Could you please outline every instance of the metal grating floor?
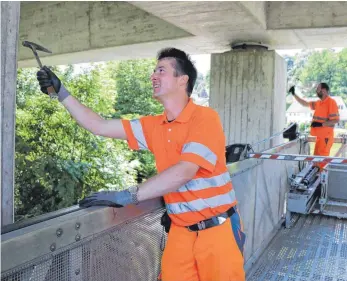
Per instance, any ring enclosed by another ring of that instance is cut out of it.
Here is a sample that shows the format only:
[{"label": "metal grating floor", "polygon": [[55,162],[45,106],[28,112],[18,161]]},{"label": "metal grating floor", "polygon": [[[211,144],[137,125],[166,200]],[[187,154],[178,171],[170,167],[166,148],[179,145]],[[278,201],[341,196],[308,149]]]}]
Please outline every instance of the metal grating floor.
[{"label": "metal grating floor", "polygon": [[247,281],[347,281],[347,220],[318,215],[310,215],[306,216],[300,216],[295,218],[291,229],[281,229],[257,262],[250,271],[247,277]]}]

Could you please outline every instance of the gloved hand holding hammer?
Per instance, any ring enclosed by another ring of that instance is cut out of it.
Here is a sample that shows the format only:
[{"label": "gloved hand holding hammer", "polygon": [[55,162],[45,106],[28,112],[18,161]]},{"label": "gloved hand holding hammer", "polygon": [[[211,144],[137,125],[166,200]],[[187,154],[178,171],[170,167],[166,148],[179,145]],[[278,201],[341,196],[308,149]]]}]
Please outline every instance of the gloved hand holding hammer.
[{"label": "gloved hand holding hammer", "polygon": [[40,87],[42,92],[48,95],[49,94],[47,89],[52,86],[57,94],[58,94],[58,100],[61,102],[67,97],[70,95],[69,93],[62,84],[60,80],[47,66],[43,66],[37,73],[37,80],[39,81]]},{"label": "gloved hand holding hammer", "polygon": [[288,92],[292,94],[294,97],[295,95],[295,86],[291,86]]}]

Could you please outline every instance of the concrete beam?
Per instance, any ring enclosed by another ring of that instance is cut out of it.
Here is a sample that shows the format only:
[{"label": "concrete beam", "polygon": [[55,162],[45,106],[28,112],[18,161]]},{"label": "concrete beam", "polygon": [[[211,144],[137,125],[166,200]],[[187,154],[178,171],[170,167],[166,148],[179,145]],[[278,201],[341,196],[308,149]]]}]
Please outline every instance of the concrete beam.
[{"label": "concrete beam", "polygon": [[167,1],[161,1],[155,2],[155,10],[151,2],[145,1],[134,1],[133,4],[142,9],[195,35],[213,37],[215,40],[226,39],[230,42],[231,36],[234,32],[242,32],[259,28],[259,22],[254,20],[258,18],[265,22],[265,11],[261,16],[262,4],[251,2],[247,4],[243,4],[239,1]]},{"label": "concrete beam", "polygon": [[[101,54],[103,49],[111,49],[116,47],[191,37],[191,34],[144,11],[126,2],[43,2],[21,2],[20,33],[20,41],[26,40],[35,42],[44,46],[52,51],[53,57],[65,54],[74,54],[71,63],[90,61],[88,51],[93,50],[98,50]],[[33,55],[29,49],[25,48],[20,45],[19,52],[19,62],[32,60]],[[52,56],[49,54],[41,53],[41,57]],[[128,48],[128,55],[131,55]]]},{"label": "concrete beam", "polygon": [[265,1],[239,1],[240,5],[242,5],[257,22],[259,23],[261,28],[266,29],[266,6]]},{"label": "concrete beam", "polygon": [[347,2],[341,1],[299,1],[301,2],[295,1],[269,1],[267,4],[267,28],[271,30],[284,29],[297,29],[320,28],[347,27]]},{"label": "concrete beam", "polygon": [[1,2],[1,99],[0,115],[1,131],[0,135],[1,157],[1,225],[12,224],[14,217],[14,169],[15,147],[15,112],[16,90],[17,66],[17,49],[20,9],[20,2],[11,1],[9,2]]},{"label": "concrete beam", "polygon": [[[298,2],[236,1],[162,1],[102,2],[98,1],[86,2],[46,2],[23,2],[21,4],[20,40],[34,41],[52,50],[54,55],[42,54],[44,63],[49,65],[112,60],[119,60],[154,57],[159,48],[170,46],[183,49],[191,54],[218,53],[230,50],[230,44],[242,42],[260,42],[268,45],[273,49],[344,47],[347,43],[344,29],[347,28],[347,2]],[[19,67],[37,66],[29,49],[19,47]]]}]

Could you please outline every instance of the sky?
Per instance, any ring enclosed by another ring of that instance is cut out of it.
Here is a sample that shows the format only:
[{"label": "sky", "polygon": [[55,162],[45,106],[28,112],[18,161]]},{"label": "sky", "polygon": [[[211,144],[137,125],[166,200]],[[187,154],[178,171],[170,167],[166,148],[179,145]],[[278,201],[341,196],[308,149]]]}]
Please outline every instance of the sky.
[{"label": "sky", "polygon": [[195,65],[199,73],[201,73],[204,75],[206,75],[208,70],[210,69],[210,54],[204,54],[202,55],[192,55],[191,57],[194,62],[195,60]]}]

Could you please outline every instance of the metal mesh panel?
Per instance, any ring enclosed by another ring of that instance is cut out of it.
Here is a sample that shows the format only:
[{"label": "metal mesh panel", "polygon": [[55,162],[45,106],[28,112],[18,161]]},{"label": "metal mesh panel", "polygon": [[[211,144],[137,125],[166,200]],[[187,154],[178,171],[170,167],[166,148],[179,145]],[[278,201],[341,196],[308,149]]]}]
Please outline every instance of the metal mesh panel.
[{"label": "metal mesh panel", "polygon": [[116,226],[106,231],[92,237],[89,237],[60,250],[2,273],[1,281],[68,281],[72,280],[77,281],[115,281],[132,280],[136,281],[141,280],[156,280],[160,270],[160,262],[162,253],[161,249],[163,236],[163,231],[159,221],[163,211],[158,211]]},{"label": "metal mesh panel", "polygon": [[247,281],[309,281],[313,280],[318,281],[347,281],[347,220],[342,220],[331,217],[310,215],[300,217],[294,222],[294,226],[290,229],[283,229],[279,232],[271,243],[267,250],[263,253],[258,262],[250,272]]},{"label": "metal mesh panel", "polygon": [[333,170],[329,171],[328,184],[328,197],[334,199],[342,199],[347,200],[347,165],[335,165],[329,164],[328,169],[332,169]]}]

